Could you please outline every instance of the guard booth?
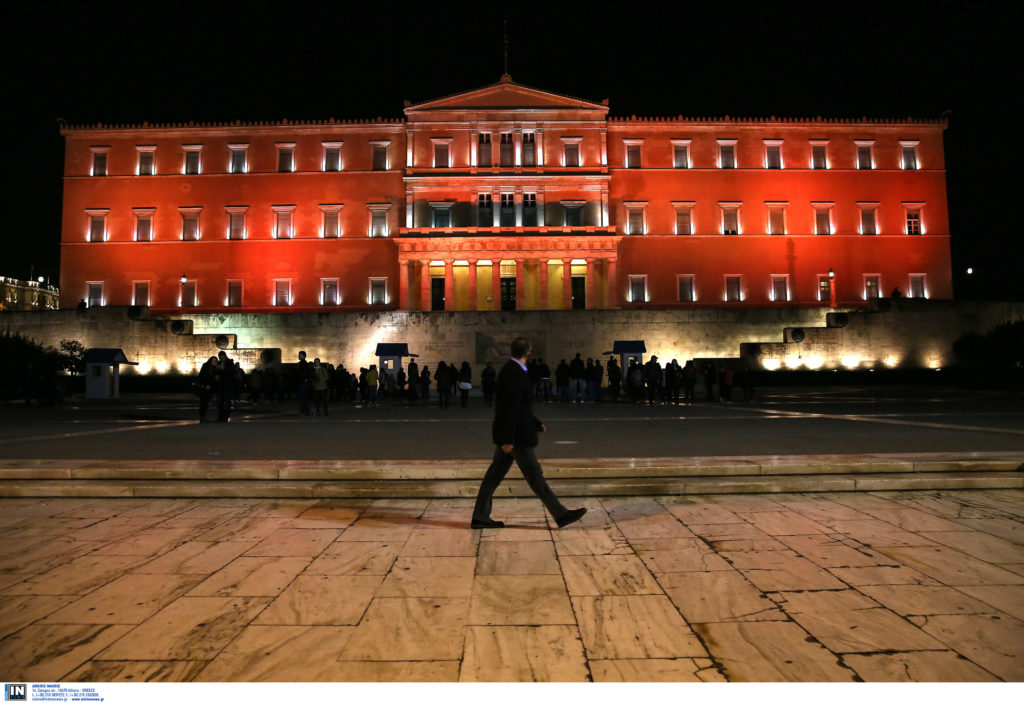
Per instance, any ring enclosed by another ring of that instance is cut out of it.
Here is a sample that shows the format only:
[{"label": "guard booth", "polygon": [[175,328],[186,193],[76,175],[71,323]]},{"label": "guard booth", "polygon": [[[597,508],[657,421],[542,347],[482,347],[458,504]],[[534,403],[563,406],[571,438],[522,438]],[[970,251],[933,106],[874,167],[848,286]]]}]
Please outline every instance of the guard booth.
[{"label": "guard booth", "polygon": [[636,340],[622,341],[620,340],[613,343],[613,350],[604,352],[605,355],[618,355],[620,367],[624,376],[628,368],[630,359],[636,359],[638,365],[643,365],[643,354],[647,352],[644,340]]},{"label": "guard booth", "polygon": [[378,368],[380,372],[393,376],[397,374],[397,369],[403,364],[402,359],[405,357],[418,358],[418,355],[409,353],[407,343],[377,343],[375,354],[378,358]]},{"label": "guard booth", "polygon": [[137,365],[137,362],[129,362],[120,348],[94,348],[86,351],[84,357],[86,379],[85,398],[90,399],[112,399],[119,398],[119,368],[120,364]]}]

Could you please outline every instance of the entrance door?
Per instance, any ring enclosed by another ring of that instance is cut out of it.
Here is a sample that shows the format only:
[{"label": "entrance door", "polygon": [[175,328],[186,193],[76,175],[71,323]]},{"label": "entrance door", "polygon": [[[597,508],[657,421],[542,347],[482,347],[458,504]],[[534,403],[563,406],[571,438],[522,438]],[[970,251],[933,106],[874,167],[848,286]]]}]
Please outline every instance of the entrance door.
[{"label": "entrance door", "polygon": [[501,311],[516,311],[516,279],[512,277],[501,277],[500,282],[501,306]]},{"label": "entrance door", "polygon": [[445,311],[445,278],[435,277],[431,279],[431,311]]},{"label": "entrance door", "polygon": [[571,276],[571,283],[572,309],[586,309],[586,276]]}]

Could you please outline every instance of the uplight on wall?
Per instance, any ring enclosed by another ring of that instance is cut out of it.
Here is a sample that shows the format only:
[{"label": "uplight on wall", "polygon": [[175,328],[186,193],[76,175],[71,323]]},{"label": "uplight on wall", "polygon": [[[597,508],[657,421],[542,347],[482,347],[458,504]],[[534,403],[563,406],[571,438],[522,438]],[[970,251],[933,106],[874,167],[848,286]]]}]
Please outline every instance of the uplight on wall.
[{"label": "uplight on wall", "polygon": [[774,371],[779,369],[781,365],[780,359],[764,359],[762,362],[762,366],[767,370]]}]

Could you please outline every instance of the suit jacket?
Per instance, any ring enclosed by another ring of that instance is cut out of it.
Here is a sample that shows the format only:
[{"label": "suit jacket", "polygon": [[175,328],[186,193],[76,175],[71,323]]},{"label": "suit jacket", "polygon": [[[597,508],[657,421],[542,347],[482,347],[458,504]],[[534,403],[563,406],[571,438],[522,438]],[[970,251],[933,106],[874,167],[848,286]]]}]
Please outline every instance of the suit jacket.
[{"label": "suit jacket", "polygon": [[492,428],[492,440],[497,445],[512,444],[518,447],[536,447],[538,443],[538,431],[542,424],[532,413],[532,389],[527,373],[511,358],[500,371],[496,378],[495,416]]}]

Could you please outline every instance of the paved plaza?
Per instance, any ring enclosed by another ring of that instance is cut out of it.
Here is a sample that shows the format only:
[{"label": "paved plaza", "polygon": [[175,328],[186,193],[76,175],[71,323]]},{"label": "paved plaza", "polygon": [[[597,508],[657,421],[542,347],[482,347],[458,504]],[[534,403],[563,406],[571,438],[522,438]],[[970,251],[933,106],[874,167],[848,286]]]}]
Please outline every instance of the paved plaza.
[{"label": "paved plaza", "polygon": [[496,500],[494,516],[511,524],[504,529],[471,531],[469,500],[0,499],[0,676],[6,680],[83,681],[1024,681],[1024,490],[950,491],[583,499],[590,511],[579,524],[558,531],[533,498]]}]

